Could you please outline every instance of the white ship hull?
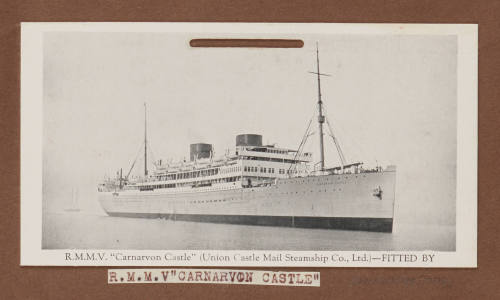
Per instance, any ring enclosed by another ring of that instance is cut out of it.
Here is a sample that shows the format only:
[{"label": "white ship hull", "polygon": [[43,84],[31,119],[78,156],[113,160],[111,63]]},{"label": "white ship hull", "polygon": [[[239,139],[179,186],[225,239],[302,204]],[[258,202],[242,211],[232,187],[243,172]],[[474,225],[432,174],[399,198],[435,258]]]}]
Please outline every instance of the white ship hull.
[{"label": "white ship hull", "polygon": [[189,188],[184,190],[168,189],[160,189],[149,191],[127,190],[111,192],[99,192],[99,202],[108,215],[123,217],[167,218],[177,220],[223,223],[314,228],[326,228],[388,232],[392,232],[395,195],[395,186],[396,170],[381,171],[381,172],[315,176],[281,179],[277,179],[276,184],[261,187],[243,188],[237,183],[230,183],[216,187]]}]

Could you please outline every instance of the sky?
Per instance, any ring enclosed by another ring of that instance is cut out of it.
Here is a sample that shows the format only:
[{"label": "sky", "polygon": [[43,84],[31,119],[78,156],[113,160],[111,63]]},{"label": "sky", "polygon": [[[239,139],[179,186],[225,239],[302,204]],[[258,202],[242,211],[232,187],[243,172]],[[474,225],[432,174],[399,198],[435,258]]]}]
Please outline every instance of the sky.
[{"label": "sky", "polygon": [[[369,165],[397,165],[396,216],[401,222],[455,224],[456,155],[457,41],[455,36],[379,35],[296,35],[304,41],[304,48],[294,49],[189,48],[189,39],[206,37],[206,34],[160,33],[118,33],[52,32],[44,34],[43,95],[43,187],[45,208],[55,210],[68,207],[72,189],[78,189],[80,206],[87,210],[98,210],[96,185],[106,175],[113,175],[121,168],[127,171],[137,155],[143,141],[144,103],[148,106],[148,139],[155,158],[165,160],[189,159],[189,144],[200,142],[213,144],[216,156],[234,148],[236,135],[242,133],[262,134],[264,143],[275,143],[282,147],[297,148],[309,121],[316,109],[317,93],[316,77],[308,72],[316,70],[316,41],[319,45],[321,71],[332,76],[322,78],[322,93],[327,115],[348,162],[362,161]],[[326,135],[326,166],[339,165],[338,157],[331,139]],[[310,138],[305,150],[312,152],[315,159],[319,158],[318,133]]]}]

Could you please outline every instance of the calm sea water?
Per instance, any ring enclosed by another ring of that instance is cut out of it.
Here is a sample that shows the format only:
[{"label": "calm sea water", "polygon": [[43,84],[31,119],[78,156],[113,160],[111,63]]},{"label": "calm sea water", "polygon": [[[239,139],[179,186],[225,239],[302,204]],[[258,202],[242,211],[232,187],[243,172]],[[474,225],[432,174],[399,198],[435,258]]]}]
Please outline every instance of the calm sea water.
[{"label": "calm sea water", "polygon": [[424,250],[455,251],[455,226],[399,224],[395,222],[394,233],[381,233],[320,229],[308,229],[277,227],[254,226],[202,223],[153,219],[120,218],[82,212],[62,212],[60,213],[45,213],[43,220],[43,239],[42,248],[47,249],[123,249],[146,250],[199,250],[203,249],[220,250],[369,250],[377,251],[384,250]]}]

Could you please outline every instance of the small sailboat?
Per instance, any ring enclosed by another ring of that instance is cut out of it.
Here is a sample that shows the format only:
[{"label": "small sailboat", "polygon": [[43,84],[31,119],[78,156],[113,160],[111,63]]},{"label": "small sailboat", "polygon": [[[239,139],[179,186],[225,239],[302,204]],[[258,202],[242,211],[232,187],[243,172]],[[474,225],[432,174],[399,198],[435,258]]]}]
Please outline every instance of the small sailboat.
[{"label": "small sailboat", "polygon": [[79,212],[80,210],[78,200],[78,189],[72,188],[71,195],[70,206],[64,209],[67,212]]}]

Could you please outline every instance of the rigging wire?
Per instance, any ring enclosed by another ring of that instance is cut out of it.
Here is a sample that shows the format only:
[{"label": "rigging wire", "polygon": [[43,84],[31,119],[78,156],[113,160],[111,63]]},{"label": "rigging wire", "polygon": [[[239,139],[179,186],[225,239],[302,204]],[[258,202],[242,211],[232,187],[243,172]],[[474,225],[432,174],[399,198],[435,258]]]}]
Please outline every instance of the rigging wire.
[{"label": "rigging wire", "polygon": [[[376,159],[370,152],[370,154],[365,151],[365,147],[361,146],[357,139],[352,138],[350,139],[344,139],[344,146],[351,146],[346,148],[350,149],[349,150],[350,157],[353,158],[353,156],[359,160],[361,157],[366,163],[366,159],[369,158],[373,160],[375,163]],[[336,130],[338,130],[338,135],[339,133],[341,137],[344,136],[348,136],[345,129],[342,127],[340,122],[336,122],[335,125]],[[324,106],[325,110],[329,109],[324,105]]]},{"label": "rigging wire", "polygon": [[287,172],[289,176],[291,174],[290,170],[294,167],[294,172],[296,169],[296,158],[300,155],[307,140],[310,135],[312,135],[313,134],[309,134],[312,121],[316,113],[314,112],[308,123],[308,125],[304,135],[299,146],[292,162],[289,167]]},{"label": "rigging wire", "polygon": [[155,154],[154,156],[153,148],[152,148],[150,143],[149,142],[148,140],[148,148],[152,158],[153,165],[156,167],[157,167],[157,162]]},{"label": "rigging wire", "polygon": [[335,136],[332,129],[331,125],[328,118],[325,118],[328,126],[327,127],[329,131],[329,134],[332,138],[337,150],[342,166],[343,168],[346,164],[346,160],[344,156],[343,152],[340,146],[340,144],[338,140]]},{"label": "rigging wire", "polygon": [[140,153],[141,155],[141,152],[143,145],[141,142],[141,144],[138,151],[132,164],[125,178],[127,181],[128,179],[128,178],[136,163],[139,156]]}]

